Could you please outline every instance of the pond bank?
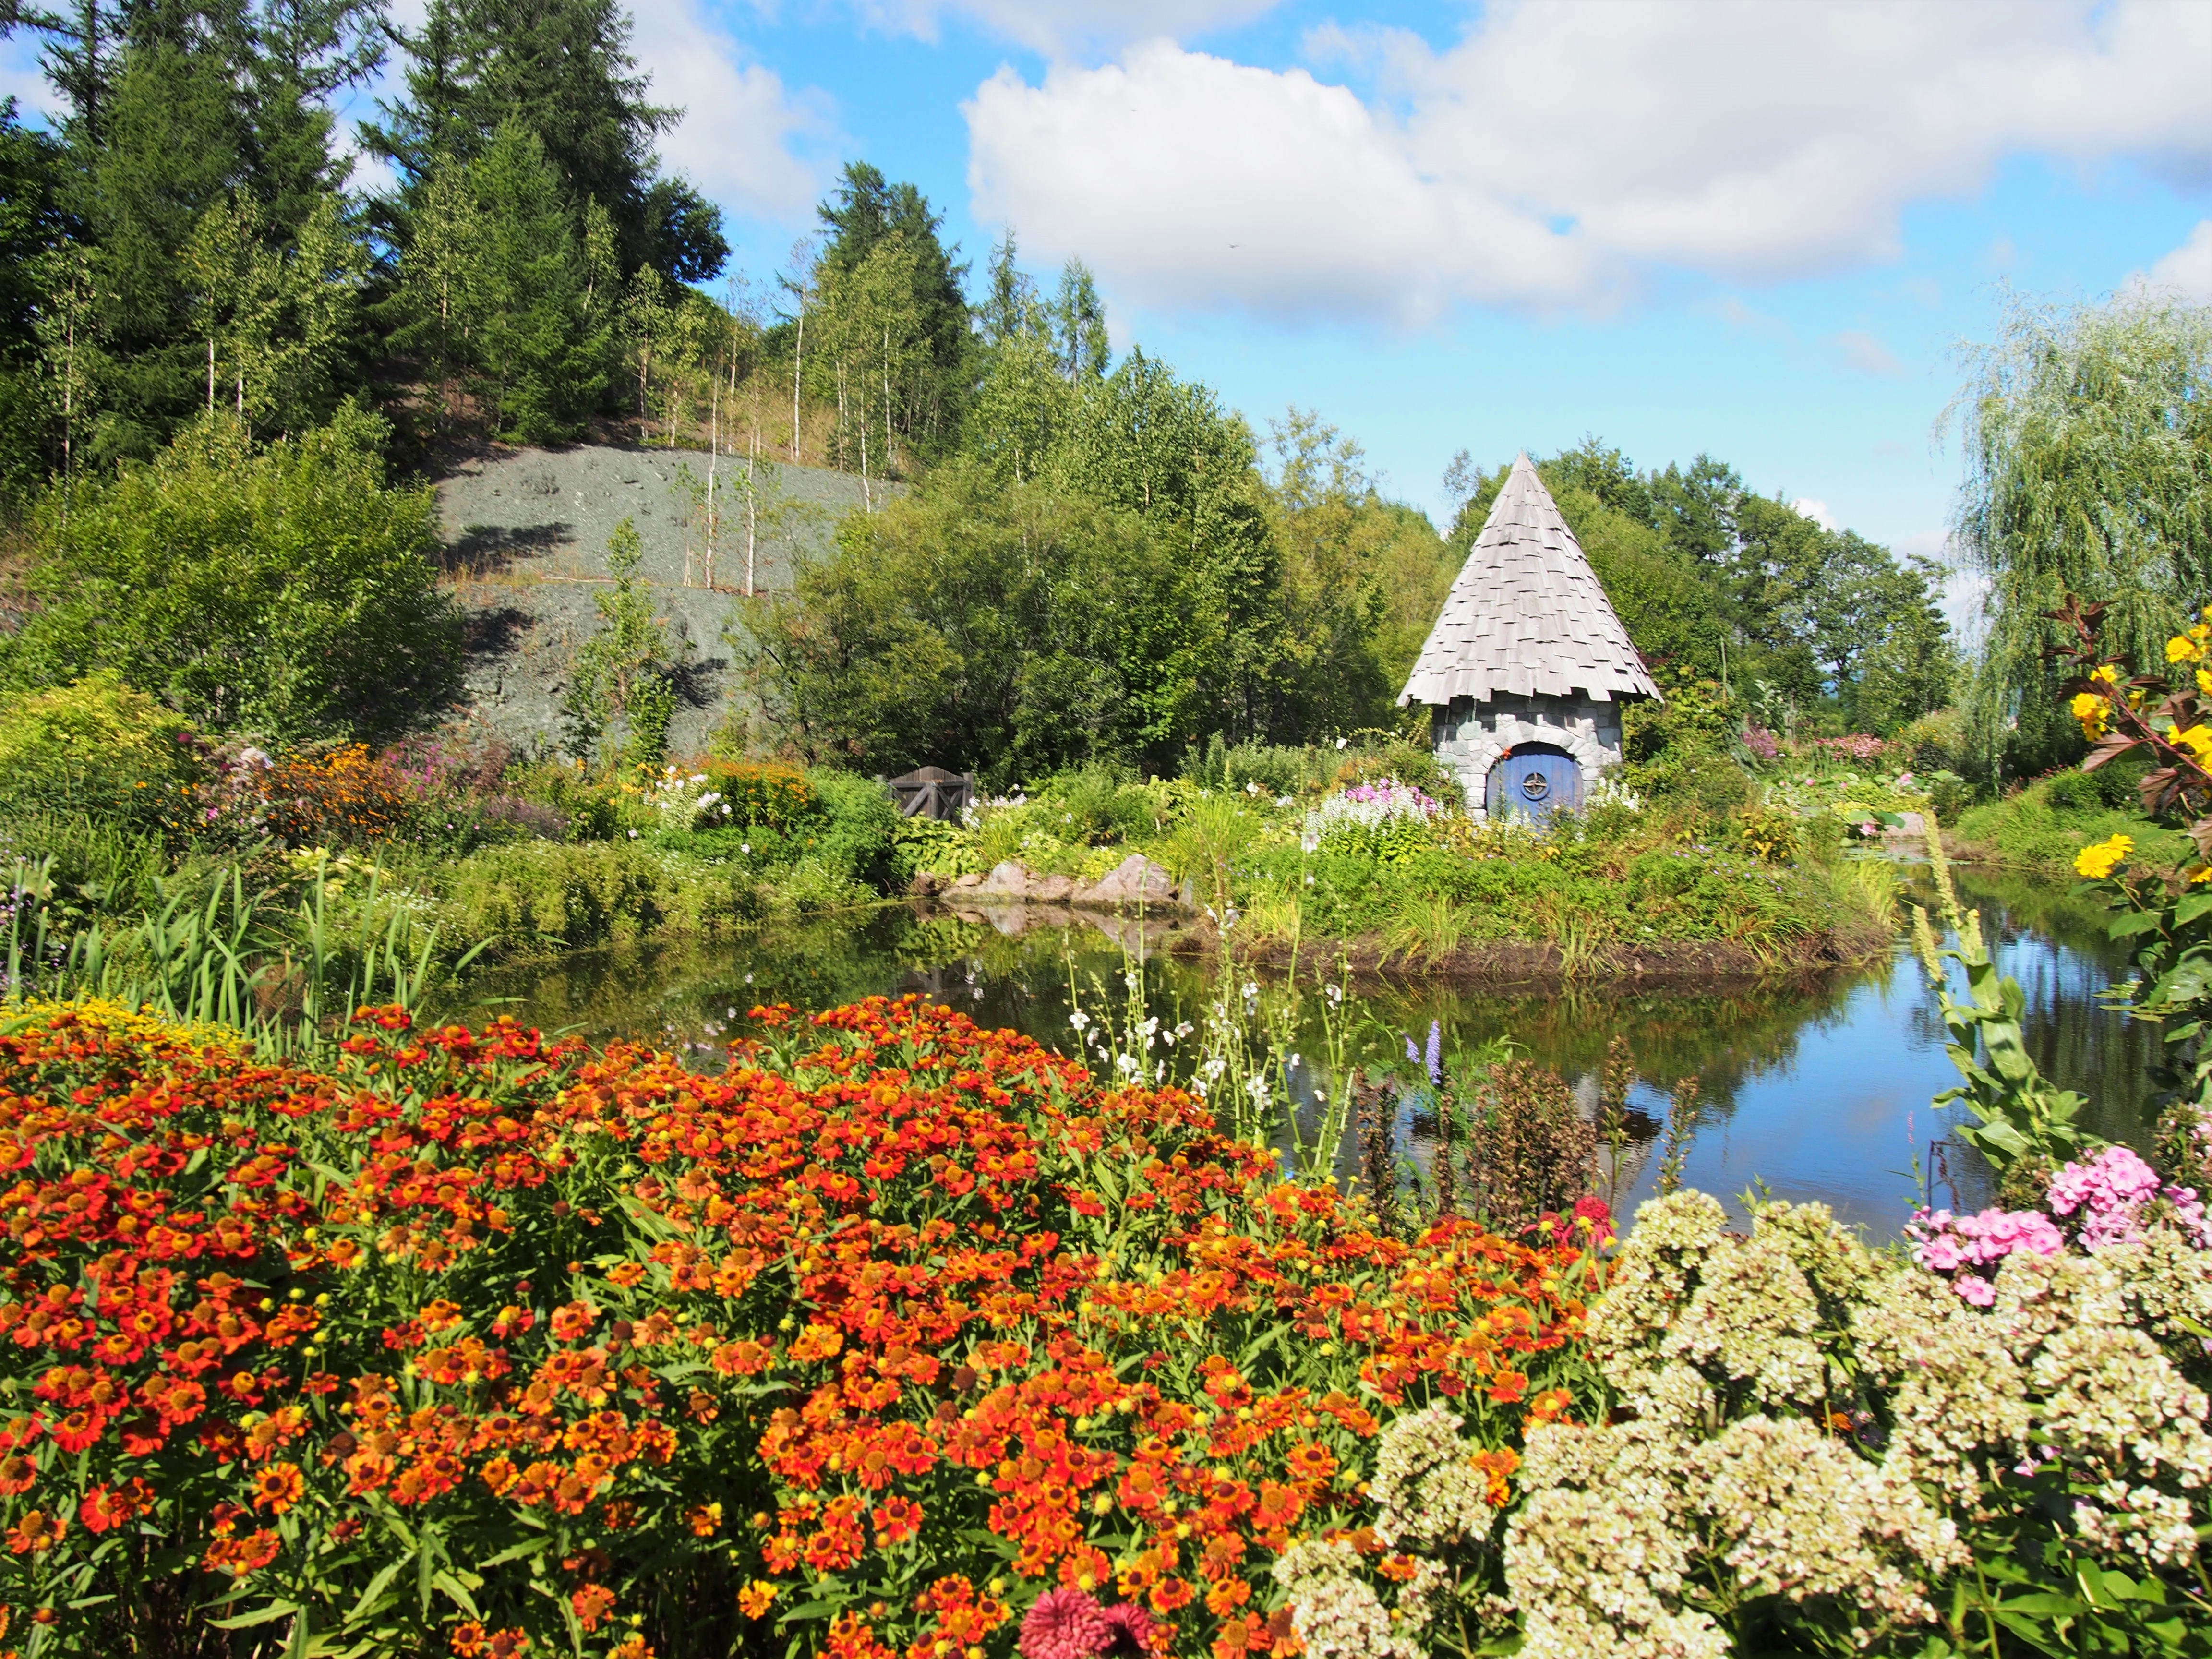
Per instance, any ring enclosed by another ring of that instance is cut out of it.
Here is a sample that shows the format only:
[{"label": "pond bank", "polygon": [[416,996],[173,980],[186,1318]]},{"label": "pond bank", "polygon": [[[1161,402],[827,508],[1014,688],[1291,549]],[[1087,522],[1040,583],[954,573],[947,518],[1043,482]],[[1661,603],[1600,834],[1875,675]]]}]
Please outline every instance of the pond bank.
[{"label": "pond bank", "polygon": [[[1237,944],[1233,956],[1238,963],[1276,970],[1342,963],[1361,984],[1417,979],[1492,988],[1556,988],[1572,983],[1619,982],[1694,990],[1766,981],[1802,983],[1877,960],[1894,947],[1899,933],[1869,922],[1832,928],[1790,942],[1786,949],[1723,939],[1691,939],[1640,943],[1593,940],[1570,933],[1565,939],[1396,942],[1376,932],[1347,939],[1247,935]],[[1224,955],[1220,931],[1212,920],[1181,906],[1114,908],[949,893],[908,901],[919,915],[943,915],[1015,939],[1045,929],[1090,928],[1140,958],[1153,953],[1218,963]]]}]

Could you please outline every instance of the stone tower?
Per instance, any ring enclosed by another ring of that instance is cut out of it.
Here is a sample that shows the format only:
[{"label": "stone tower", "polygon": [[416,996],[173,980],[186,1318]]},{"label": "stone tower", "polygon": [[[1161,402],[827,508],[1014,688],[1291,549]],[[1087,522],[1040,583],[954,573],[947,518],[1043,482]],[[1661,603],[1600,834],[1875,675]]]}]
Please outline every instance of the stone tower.
[{"label": "stone tower", "polygon": [[1576,806],[1621,756],[1622,700],[1661,696],[1580,547],[1525,453],[1516,460],[1397,702],[1429,706],[1435,751],[1463,785],[1470,808],[1480,816],[1513,811],[1542,819],[1558,808]]}]

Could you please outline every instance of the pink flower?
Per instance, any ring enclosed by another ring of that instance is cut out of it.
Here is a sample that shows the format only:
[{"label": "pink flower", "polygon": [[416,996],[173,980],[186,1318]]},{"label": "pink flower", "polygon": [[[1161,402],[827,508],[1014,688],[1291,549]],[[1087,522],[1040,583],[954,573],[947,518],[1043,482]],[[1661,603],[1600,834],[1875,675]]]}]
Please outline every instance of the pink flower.
[{"label": "pink flower", "polygon": [[1949,1273],[1963,1265],[1966,1258],[1956,1238],[1948,1235],[1939,1235],[1919,1247],[1915,1254],[1923,1266],[1938,1273]]},{"label": "pink flower", "polygon": [[1953,1288],[1960,1297],[1972,1305],[1987,1308],[1996,1300],[1994,1288],[1989,1282],[1973,1275],[1962,1275],[1953,1281]]},{"label": "pink flower", "polygon": [[1146,1609],[1133,1602],[1125,1602],[1103,1610],[1103,1617],[1115,1632],[1115,1639],[1107,1652],[1142,1654],[1149,1648],[1156,1622]]},{"label": "pink flower", "polygon": [[2052,1212],[2065,1216],[2081,1211],[2078,1237],[2083,1248],[2093,1252],[2110,1245],[2134,1242],[2141,1237],[2140,1212],[2144,1203],[2160,1194],[2160,1177],[2136,1153],[2124,1146],[2111,1146],[2087,1163],[2069,1162],[2051,1180],[2045,1197]]},{"label": "pink flower", "polygon": [[1048,1591],[1034,1603],[1024,1619],[1017,1647],[1024,1659],[1086,1659],[1110,1650],[1121,1632],[1091,1595],[1070,1587]]}]

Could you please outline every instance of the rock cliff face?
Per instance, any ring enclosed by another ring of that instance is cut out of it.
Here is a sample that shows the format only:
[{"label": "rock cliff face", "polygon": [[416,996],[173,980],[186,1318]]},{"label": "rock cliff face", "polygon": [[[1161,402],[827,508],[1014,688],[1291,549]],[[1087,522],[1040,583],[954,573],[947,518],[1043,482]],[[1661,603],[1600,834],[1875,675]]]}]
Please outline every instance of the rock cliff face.
[{"label": "rock cliff face", "polygon": [[641,574],[686,659],[671,743],[677,753],[696,750],[742,689],[730,672],[732,651],[723,635],[740,609],[790,585],[793,558],[828,550],[839,518],[867,506],[856,476],[765,462],[757,465],[758,528],[753,540],[753,598],[745,596],[747,531],[744,497],[730,483],[746,471],[744,458],[721,458],[715,483],[720,517],[710,582],[702,520],[693,491],[704,489],[710,459],[702,453],[582,445],[562,450],[504,450],[464,463],[437,484],[451,586],[471,617],[466,711],[477,722],[520,746],[552,748],[561,737],[560,704],[576,647],[599,626],[594,598],[607,585],[606,539],[624,517],[634,520],[645,550]]}]

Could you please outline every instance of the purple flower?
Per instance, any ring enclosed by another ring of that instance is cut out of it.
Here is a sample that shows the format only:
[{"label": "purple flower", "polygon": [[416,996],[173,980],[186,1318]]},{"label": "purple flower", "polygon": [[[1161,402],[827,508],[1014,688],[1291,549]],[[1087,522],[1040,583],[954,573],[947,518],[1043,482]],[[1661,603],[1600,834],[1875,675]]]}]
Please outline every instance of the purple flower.
[{"label": "purple flower", "polygon": [[1441,1056],[1441,1021],[1432,1020],[1426,1047],[1425,1066],[1432,1085],[1440,1087],[1443,1080],[1443,1073]]}]

